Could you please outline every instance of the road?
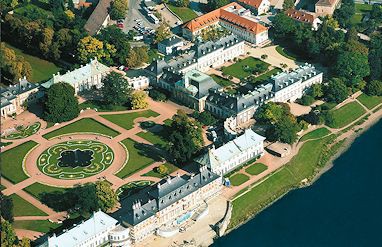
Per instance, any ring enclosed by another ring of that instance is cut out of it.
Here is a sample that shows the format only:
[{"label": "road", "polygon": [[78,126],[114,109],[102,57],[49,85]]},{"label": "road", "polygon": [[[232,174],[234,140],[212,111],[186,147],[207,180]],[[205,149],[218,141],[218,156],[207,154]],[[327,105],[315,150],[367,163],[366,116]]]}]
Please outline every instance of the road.
[{"label": "road", "polygon": [[141,19],[145,27],[150,27],[154,29],[155,30],[159,25],[160,24],[155,24],[149,21],[143,13],[143,11],[140,4],[142,0],[129,0],[129,6],[127,15],[124,21],[124,26],[123,31],[127,33],[129,30],[133,30],[133,27],[138,24],[135,21],[135,19]]}]

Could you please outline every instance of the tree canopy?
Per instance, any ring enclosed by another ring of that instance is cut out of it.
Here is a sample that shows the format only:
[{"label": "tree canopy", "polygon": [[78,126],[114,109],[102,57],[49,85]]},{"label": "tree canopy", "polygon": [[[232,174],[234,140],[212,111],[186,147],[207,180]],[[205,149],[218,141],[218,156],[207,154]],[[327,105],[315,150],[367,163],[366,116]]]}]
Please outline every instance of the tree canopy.
[{"label": "tree canopy", "polygon": [[375,96],[382,96],[382,81],[377,80],[373,80],[366,84],[366,92],[368,95]]},{"label": "tree canopy", "polygon": [[107,210],[111,209],[117,204],[118,200],[117,194],[115,192],[112,188],[110,183],[107,181],[103,180],[101,181],[97,181],[95,184],[95,190],[99,208],[103,211],[107,211]]},{"label": "tree canopy", "polygon": [[147,94],[143,91],[136,91],[132,93],[131,96],[130,105],[131,103],[131,109],[144,109],[148,107],[148,105],[147,98],[148,98]]},{"label": "tree canopy", "polygon": [[170,37],[171,36],[171,32],[170,29],[167,24],[163,22],[160,25],[157,29],[155,34],[155,38],[154,39],[155,43],[158,43]]},{"label": "tree canopy", "polygon": [[1,70],[1,77],[7,81],[14,83],[24,76],[28,79],[30,79],[32,74],[32,69],[29,63],[21,56],[17,56],[14,50],[5,46],[5,43],[1,42],[0,53],[0,57],[2,61],[1,66],[0,64]]},{"label": "tree canopy", "polygon": [[101,89],[102,96],[103,100],[106,104],[113,105],[125,105],[128,101],[130,97],[132,90],[127,80],[124,76],[120,74],[115,72],[111,72],[111,73],[104,77],[102,81],[103,85]]},{"label": "tree canopy", "polygon": [[72,120],[79,115],[79,111],[78,100],[75,94],[75,90],[69,83],[59,82],[54,84],[47,90],[46,94],[46,98],[44,104],[44,119],[49,122],[58,123]]},{"label": "tree canopy", "polygon": [[1,208],[0,206],[1,212],[1,217],[6,220],[10,222],[13,222],[13,202],[11,197],[4,195],[1,191],[0,194],[0,202]]},{"label": "tree canopy", "polygon": [[348,96],[348,89],[342,78],[333,78],[331,79],[330,79],[326,86],[324,88],[324,97],[328,100],[326,101],[339,103],[345,100]]},{"label": "tree canopy", "polygon": [[142,47],[135,47],[130,50],[130,53],[128,57],[127,58],[127,66],[133,68],[141,66],[144,63],[148,62],[149,57],[148,56],[148,48],[144,46]]},{"label": "tree canopy", "polygon": [[114,0],[111,5],[110,10],[110,16],[112,20],[116,20],[125,18],[128,8],[128,0]]}]

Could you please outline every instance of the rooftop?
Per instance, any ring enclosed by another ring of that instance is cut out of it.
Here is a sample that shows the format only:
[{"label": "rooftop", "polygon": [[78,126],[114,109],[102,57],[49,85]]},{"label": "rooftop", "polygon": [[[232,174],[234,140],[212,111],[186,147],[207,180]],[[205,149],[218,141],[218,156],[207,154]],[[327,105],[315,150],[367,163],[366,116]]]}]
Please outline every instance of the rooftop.
[{"label": "rooftop", "polygon": [[168,47],[168,46],[172,46],[181,42],[182,42],[182,38],[181,40],[180,38],[176,36],[172,36],[172,37],[162,40],[159,44],[160,44],[164,45]]},{"label": "rooftop", "polygon": [[10,101],[14,99],[19,95],[24,93],[35,89],[39,87],[39,84],[31,83],[24,77],[20,79],[19,78],[19,83],[4,88],[0,88],[1,100],[1,108],[11,104],[11,102]]},{"label": "rooftop", "polygon": [[98,4],[97,5],[88,19],[84,27],[84,28],[91,36],[94,35],[101,29],[102,25],[106,19],[109,14],[108,12],[111,4],[112,0],[99,0]]},{"label": "rooftop", "polygon": [[262,0],[238,0],[239,3],[243,3],[253,7],[255,8],[259,8],[261,4],[264,1]]},{"label": "rooftop", "polygon": [[303,11],[292,9],[290,9],[285,11],[285,14],[291,18],[296,20],[302,22],[313,24],[313,23],[316,18],[316,17],[314,14]]}]

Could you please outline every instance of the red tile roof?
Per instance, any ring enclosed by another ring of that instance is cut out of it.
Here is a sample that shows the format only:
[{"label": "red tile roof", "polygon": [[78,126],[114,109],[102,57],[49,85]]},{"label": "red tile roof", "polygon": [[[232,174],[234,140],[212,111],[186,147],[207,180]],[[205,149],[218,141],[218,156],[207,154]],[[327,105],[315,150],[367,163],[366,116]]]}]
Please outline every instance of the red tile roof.
[{"label": "red tile roof", "polygon": [[295,19],[295,20],[307,23],[313,24],[314,20],[316,19],[315,15],[314,15],[310,13],[305,12],[293,9],[288,9],[290,10],[285,11],[285,14],[291,18]]},{"label": "red tile roof", "polygon": [[252,21],[236,14],[225,10],[227,8],[233,6],[237,9],[244,8],[236,2],[231,3],[226,5],[220,8],[198,17],[186,23],[183,27],[193,32],[208,26],[216,23],[220,20],[225,21],[231,23],[248,31],[253,33],[258,34],[267,30],[266,27],[254,21]]},{"label": "red tile roof", "polygon": [[243,3],[250,6],[255,7],[257,9],[259,8],[263,0],[238,0],[238,2]]}]

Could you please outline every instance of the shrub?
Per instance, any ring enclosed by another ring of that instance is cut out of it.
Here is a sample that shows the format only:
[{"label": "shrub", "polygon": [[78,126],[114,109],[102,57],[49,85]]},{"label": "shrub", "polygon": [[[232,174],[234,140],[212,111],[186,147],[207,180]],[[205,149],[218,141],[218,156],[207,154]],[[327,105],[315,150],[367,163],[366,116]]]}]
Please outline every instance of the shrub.
[{"label": "shrub", "polygon": [[314,97],[313,97],[309,95],[305,95],[300,99],[298,101],[299,103],[306,106],[309,106],[315,102],[315,101]]},{"label": "shrub", "polygon": [[152,99],[156,101],[160,101],[164,102],[167,101],[168,98],[167,95],[157,90],[153,89],[149,91],[149,95]]},{"label": "shrub", "polygon": [[157,168],[157,172],[160,174],[164,175],[168,173],[168,169],[165,165],[161,164],[163,165],[159,165]]}]

